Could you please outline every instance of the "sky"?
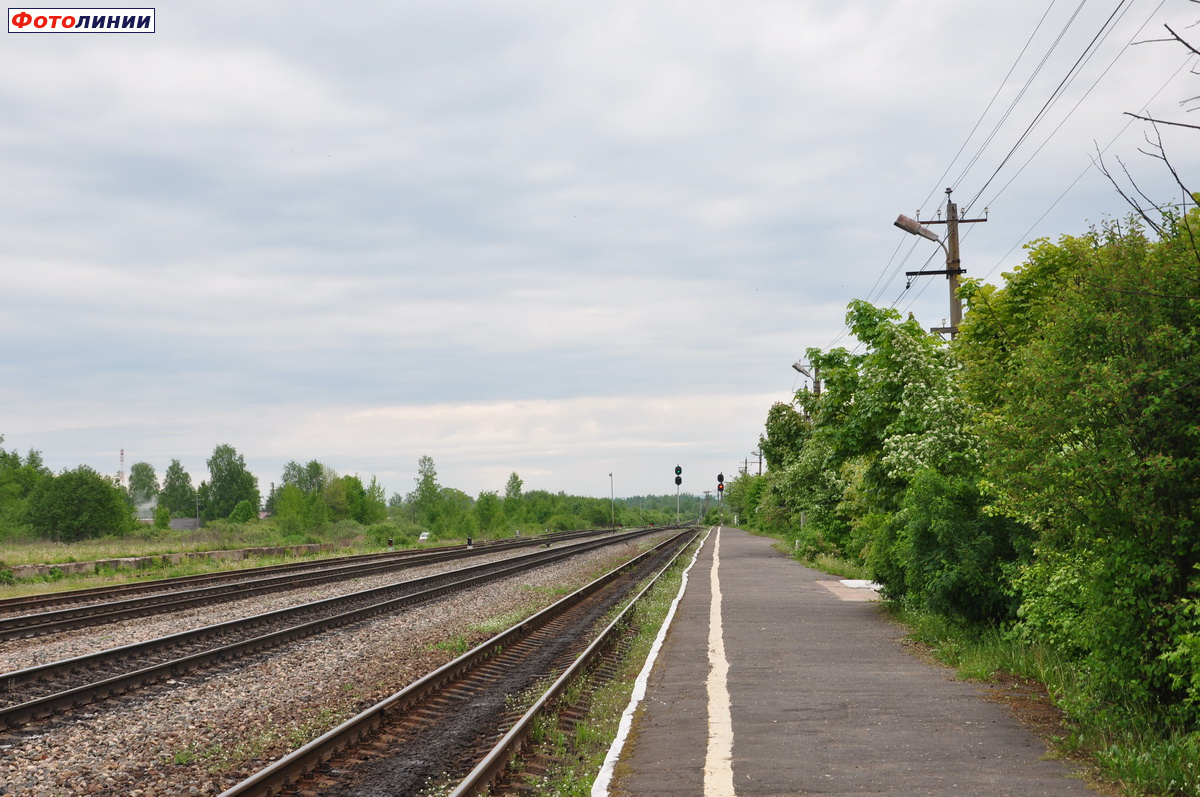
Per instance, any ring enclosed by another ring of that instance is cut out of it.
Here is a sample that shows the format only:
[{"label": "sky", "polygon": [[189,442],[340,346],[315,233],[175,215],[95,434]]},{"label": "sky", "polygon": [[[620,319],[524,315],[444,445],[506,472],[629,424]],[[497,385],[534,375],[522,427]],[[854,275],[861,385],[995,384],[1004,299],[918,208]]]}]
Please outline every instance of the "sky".
[{"label": "sky", "polygon": [[[962,263],[968,275],[996,282],[1021,262],[1026,241],[1077,233],[1130,211],[1092,159],[1128,172],[1155,202],[1179,202],[1181,193],[1162,164],[1142,152],[1155,130],[1126,111],[1194,124],[1200,66],[1162,27],[1200,41],[1200,9],[1186,0],[822,1],[611,0],[598,5],[545,0],[325,3],[158,2],[153,34],[4,34],[0,50],[0,429],[7,450],[37,449],[55,472],[85,464],[107,474],[144,460],[161,475],[178,458],[198,484],[215,445],[233,445],[267,491],[288,461],[318,460],[341,473],[377,478],[388,494],[412,491],[420,456],[433,457],[440,483],[477,496],[518,473],[527,488],[596,496],[672,493],[675,465],[682,466],[684,492],[711,490],[753,458],[769,407],[808,384],[791,366],[809,347],[856,346],[843,325],[848,302],[864,298],[938,327],[949,314],[946,279],[919,276],[907,290],[903,271],[943,267],[940,247],[892,226],[897,214],[936,219],[949,186],[965,217],[989,220],[962,227]],[[1163,144],[1181,176],[1200,186],[1200,132],[1160,125]]]}]

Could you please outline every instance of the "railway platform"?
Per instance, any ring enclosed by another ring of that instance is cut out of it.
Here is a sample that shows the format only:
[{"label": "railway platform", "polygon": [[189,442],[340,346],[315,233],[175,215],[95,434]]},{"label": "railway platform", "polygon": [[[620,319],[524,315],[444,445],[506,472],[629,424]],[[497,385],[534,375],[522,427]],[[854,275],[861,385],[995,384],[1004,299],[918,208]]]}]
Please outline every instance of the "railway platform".
[{"label": "railway platform", "polygon": [[833,577],[801,566],[772,547],[773,540],[726,527],[710,533],[693,567],[650,675],[630,734],[618,747],[592,793],[624,797],[770,795],[1095,795],[1065,764],[1048,756],[1044,743],[1010,715],[1004,705],[984,699],[986,687],[956,680],[952,671],[926,663],[902,647],[903,629],[886,619],[864,590],[844,587]]}]

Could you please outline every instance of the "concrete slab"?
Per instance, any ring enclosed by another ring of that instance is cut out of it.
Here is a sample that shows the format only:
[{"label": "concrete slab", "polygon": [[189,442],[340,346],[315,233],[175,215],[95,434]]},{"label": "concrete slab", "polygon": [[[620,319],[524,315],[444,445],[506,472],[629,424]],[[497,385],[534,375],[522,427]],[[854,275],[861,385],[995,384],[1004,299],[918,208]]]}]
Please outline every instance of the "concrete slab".
[{"label": "concrete slab", "polygon": [[822,587],[826,589],[837,598],[844,601],[870,602],[880,600],[878,593],[872,589],[848,586],[843,581],[833,580],[823,580],[816,582]]},{"label": "concrete slab", "polygon": [[[729,663],[727,686],[731,699],[733,785],[737,795],[1085,795],[1093,793],[1060,762],[1046,759],[1044,744],[995,704],[983,700],[981,688],[955,680],[952,671],[925,664],[902,648],[903,629],[886,620],[877,604],[839,598],[825,575],[802,567],[773,549],[771,540],[724,528],[718,573],[725,654]],[[710,724],[707,696],[709,611],[713,593],[710,584],[714,538],[711,534],[692,573],[629,740],[617,766],[610,794],[637,797],[657,795],[706,795],[704,771]],[[837,588],[856,594],[871,592],[838,584]]]}]

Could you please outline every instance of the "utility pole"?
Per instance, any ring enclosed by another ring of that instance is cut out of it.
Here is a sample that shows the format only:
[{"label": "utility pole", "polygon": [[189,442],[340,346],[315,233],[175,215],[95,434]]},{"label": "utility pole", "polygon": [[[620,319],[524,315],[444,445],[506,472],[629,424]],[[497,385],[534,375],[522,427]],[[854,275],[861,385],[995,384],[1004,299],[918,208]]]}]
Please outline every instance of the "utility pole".
[{"label": "utility pole", "polygon": [[819,370],[815,365],[802,363],[799,359],[792,366],[793,369],[805,376],[813,379],[813,395],[819,397],[821,393],[821,383],[819,375]]},{"label": "utility pole", "polygon": [[[947,188],[945,192],[947,197],[947,215],[945,220],[920,221],[919,217],[915,220],[901,215],[894,224],[907,232],[939,242],[946,254],[946,266],[944,270],[905,272],[908,277],[927,275],[944,274],[949,282],[950,325],[945,327],[930,327],[931,332],[942,334],[949,334],[951,338],[957,333],[962,317],[962,300],[958,293],[959,283],[959,275],[966,272],[961,267],[959,244],[959,223],[987,222],[987,208],[984,218],[970,219],[959,219],[958,206],[950,199],[953,188]],[[921,225],[947,224],[947,231],[945,244],[935,233]]]},{"label": "utility pole", "polygon": [[758,461],[758,476],[762,477],[762,471],[763,457],[761,451],[762,450],[750,452],[752,456],[757,457]]}]

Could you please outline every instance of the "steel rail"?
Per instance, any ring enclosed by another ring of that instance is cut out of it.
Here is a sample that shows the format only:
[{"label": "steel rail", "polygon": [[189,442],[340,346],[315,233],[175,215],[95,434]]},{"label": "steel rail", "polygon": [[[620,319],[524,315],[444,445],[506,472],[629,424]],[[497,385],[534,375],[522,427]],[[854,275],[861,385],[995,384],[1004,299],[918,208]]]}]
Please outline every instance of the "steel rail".
[{"label": "steel rail", "polygon": [[[43,594],[13,597],[0,599],[0,613],[17,613],[44,607],[78,603],[83,600],[104,601],[122,596],[168,591],[187,586],[243,580],[263,575],[270,575],[388,559],[399,559],[450,550],[463,550],[463,545],[454,545],[327,557],[307,558],[301,561],[166,578],[152,579],[131,583],[57,591]],[[529,547],[551,541],[565,540],[608,533],[608,530],[588,529],[535,535],[497,540],[481,540],[474,543],[477,548],[492,549]]]},{"label": "steel rail", "polygon": [[[462,547],[440,548],[399,556],[392,554],[364,562],[340,563],[318,568],[309,565],[304,573],[292,573],[256,578],[257,574],[215,585],[196,587],[103,603],[96,603],[51,611],[0,618],[0,640],[34,637],[149,615],[185,610],[192,607],[236,600],[263,594],[312,586],[505,550],[512,550],[546,544],[545,539],[528,539],[518,542],[509,540],[480,549]],[[554,542],[572,539],[577,537],[557,537]],[[591,531],[589,537],[598,533]]]},{"label": "steel rail", "polygon": [[466,777],[461,780],[447,797],[468,797],[488,791],[529,739],[534,721],[551,709],[570,684],[590,667],[596,658],[609,648],[637,605],[679,559],[690,546],[690,544],[681,547],[629,602],[625,607],[536,701]]},{"label": "steel rail", "polygon": [[289,787],[353,744],[377,732],[390,718],[401,715],[444,687],[459,679],[520,639],[528,635],[621,576],[628,567],[654,555],[694,531],[685,530],[672,537],[479,645],[456,659],[442,666],[223,792],[218,797],[274,795]]},{"label": "steel rail", "polygon": [[[657,529],[627,533],[619,537],[606,537],[565,548],[537,552],[503,562],[486,564],[337,597],[180,633],[148,641],[0,675],[0,692],[12,690],[15,686],[75,671],[96,670],[99,666],[135,656],[143,656],[271,620],[280,620],[322,608],[336,610],[338,606],[365,599],[372,601],[369,605],[288,627],[249,639],[188,655],[0,709],[0,726],[14,727],[104,697],[168,678],[218,662],[259,652],[336,627],[433,599],[449,593],[516,574],[612,544],[653,533]],[[408,592],[397,597],[388,597],[402,591]]]}]

